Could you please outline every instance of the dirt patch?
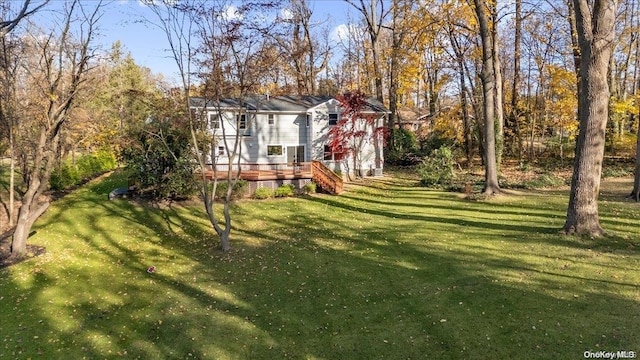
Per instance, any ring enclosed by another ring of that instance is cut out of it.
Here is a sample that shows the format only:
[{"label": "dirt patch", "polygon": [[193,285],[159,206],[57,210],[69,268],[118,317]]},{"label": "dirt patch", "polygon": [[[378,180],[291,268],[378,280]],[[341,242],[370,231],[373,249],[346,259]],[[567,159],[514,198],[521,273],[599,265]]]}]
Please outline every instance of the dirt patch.
[{"label": "dirt patch", "polygon": [[41,246],[27,244],[27,252],[22,256],[18,257],[11,254],[11,243],[13,231],[11,230],[4,232],[0,237],[0,269],[14,265],[26,260],[39,256],[45,253],[46,249]]}]

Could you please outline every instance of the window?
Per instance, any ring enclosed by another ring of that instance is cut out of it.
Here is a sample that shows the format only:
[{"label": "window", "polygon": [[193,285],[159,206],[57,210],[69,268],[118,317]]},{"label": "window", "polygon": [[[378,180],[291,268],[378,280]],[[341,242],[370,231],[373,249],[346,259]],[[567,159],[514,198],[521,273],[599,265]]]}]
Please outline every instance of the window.
[{"label": "window", "polygon": [[309,127],[311,122],[311,114],[306,114],[306,127]]},{"label": "window", "polygon": [[268,114],[268,124],[271,126],[275,125],[275,118],[274,114]]},{"label": "window", "polygon": [[330,113],[329,116],[329,125],[337,125],[338,121],[338,114],[336,113]]},{"label": "window", "polygon": [[282,156],[284,152],[283,150],[283,146],[281,145],[268,145],[267,148],[267,156]]},{"label": "window", "polygon": [[323,159],[326,160],[333,160],[333,155],[331,151],[331,149],[329,145],[324,145],[324,155]]},{"label": "window", "polygon": [[218,115],[219,114],[209,114],[209,122],[212,129],[219,129],[220,127],[220,119]]},{"label": "window", "polygon": [[218,156],[225,156],[225,147],[223,146],[218,146]]},{"label": "window", "polygon": [[344,150],[341,148],[337,149],[337,151],[332,151],[331,147],[328,145],[324,145],[324,160],[332,160],[339,161],[344,159]]},{"label": "window", "polygon": [[236,122],[238,125],[238,129],[242,130],[247,128],[246,115],[247,114],[243,114],[241,115],[236,115]]}]

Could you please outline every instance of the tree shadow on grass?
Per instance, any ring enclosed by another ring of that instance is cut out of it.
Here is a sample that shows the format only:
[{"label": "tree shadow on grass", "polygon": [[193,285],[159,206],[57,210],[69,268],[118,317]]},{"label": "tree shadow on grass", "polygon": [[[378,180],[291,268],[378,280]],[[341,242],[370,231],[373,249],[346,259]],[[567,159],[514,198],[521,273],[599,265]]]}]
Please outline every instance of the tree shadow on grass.
[{"label": "tree shadow on grass", "polygon": [[540,233],[552,233],[557,232],[558,227],[538,226],[529,226],[506,223],[496,223],[484,221],[479,221],[452,217],[450,218],[419,214],[409,214],[397,211],[374,209],[369,209],[363,210],[363,208],[325,197],[312,197],[311,201],[350,211],[354,213],[360,213],[364,211],[370,214],[396,219],[400,219],[435,223],[439,223],[464,227],[482,228],[499,231],[533,232]]},{"label": "tree shadow on grass", "polygon": [[[218,358],[235,353],[243,353],[244,344],[240,341],[219,344],[214,339],[221,333],[231,333],[242,338],[257,338],[269,342],[269,336],[245,323],[244,317],[229,312],[248,313],[247,304],[238,299],[221,284],[216,285],[213,291],[206,285],[216,272],[210,266],[192,260],[201,255],[187,236],[177,238],[175,229],[180,218],[162,216],[157,208],[131,205],[123,201],[110,202],[90,194],[95,188],[88,188],[86,193],[59,204],[61,212],[51,215],[55,222],[46,221],[41,227],[58,227],[67,243],[74,242],[66,262],[51,261],[50,269],[39,268],[37,264],[26,264],[16,271],[29,281],[2,284],[16,291],[3,293],[2,298],[10,303],[16,301],[27,308],[41,308],[40,315],[29,331],[36,333],[33,341],[21,341],[19,335],[24,323],[34,319],[30,317],[9,321],[4,319],[10,312],[3,313],[2,338],[15,344],[5,355],[15,355],[55,357],[65,353],[71,357],[101,358],[119,355],[148,358]],[[125,229],[110,228],[108,218],[117,216],[139,227],[133,234]],[[81,212],[81,218],[77,211],[89,202],[94,204],[89,212]],[[158,272],[151,274],[146,272],[147,266],[157,264]],[[58,253],[65,244],[57,244]]]},{"label": "tree shadow on grass", "polygon": [[[637,343],[631,331],[632,321],[625,320],[623,324],[618,323],[624,311],[598,313],[593,320],[590,313],[598,308],[590,302],[601,304],[613,301],[613,309],[628,305],[638,308],[638,304],[607,293],[607,286],[624,286],[633,290],[633,284],[600,280],[536,270],[513,259],[488,259],[483,256],[455,251],[436,251],[432,248],[390,242],[384,246],[365,233],[350,241],[360,245],[344,247],[339,234],[326,233],[321,246],[310,244],[321,232],[317,230],[308,234],[307,239],[293,249],[305,248],[317,250],[286,256],[277,263],[278,268],[300,257],[310,258],[305,263],[318,265],[301,270],[303,274],[312,274],[311,279],[292,272],[293,280],[284,286],[290,286],[294,294],[309,298],[319,295],[334,302],[322,300],[317,304],[314,326],[317,330],[316,339],[328,345],[333,342],[322,333],[327,330],[340,339],[340,349],[336,349],[340,355],[362,358],[369,356],[394,356],[389,349],[405,357],[419,356],[415,350],[428,351],[435,358],[459,358],[468,355],[481,357],[513,357],[524,350],[549,359],[559,353],[581,355],[584,347],[608,342],[608,346],[634,347]],[[300,329],[291,319],[304,318],[303,311],[292,308],[283,319],[287,325]],[[307,222],[303,216],[295,220],[285,220],[291,229],[297,229]],[[268,247],[284,246],[292,234],[283,234]],[[354,333],[341,331],[347,322],[362,330],[357,338]],[[356,316],[347,309],[360,305],[365,309]],[[512,279],[522,273],[531,280]],[[326,283],[319,279],[332,279],[328,291]],[[362,349],[363,338],[367,338],[367,350]],[[497,349],[494,344],[511,345]],[[317,290],[317,282],[325,285]],[[313,277],[316,282],[307,287]],[[603,322],[585,324],[594,320]],[[500,277],[502,271],[509,274]],[[287,341],[295,342],[295,336]]]},{"label": "tree shadow on grass", "polygon": [[[475,251],[470,245],[442,239],[409,239],[405,234],[415,229],[386,227],[387,222],[368,221],[380,217],[401,219],[415,224],[430,222],[442,226],[464,226],[482,233],[494,224],[432,219],[391,206],[366,213],[365,226],[351,219],[361,214],[358,207],[324,196],[244,205],[236,210],[239,218],[234,229],[236,251],[230,256],[210,251],[209,241],[201,236],[207,229],[197,208],[157,208],[121,201],[107,202],[99,194],[80,194],[74,204],[82,209],[89,201],[90,214],[69,208],[39,225],[38,240],[57,231],[60,236],[49,243],[55,257],[24,263],[0,276],[1,357],[96,358],[123,356],[149,358],[424,358],[448,359],[469,358],[570,358],[582,356],[585,349],[637,349],[639,303],[633,299],[633,283],[553,271],[531,263],[527,258],[540,256],[534,248],[519,256],[493,249]],[[243,238],[261,237],[263,247],[245,247]],[[159,269],[153,275],[144,271],[151,260]],[[509,227],[509,231],[527,231],[527,227]]]},{"label": "tree shadow on grass", "polygon": [[[555,211],[552,204],[532,204],[524,202],[514,202],[500,203],[494,202],[471,203],[457,198],[453,195],[446,194],[444,199],[428,190],[422,190],[418,197],[412,197],[413,202],[398,201],[399,197],[393,196],[384,201],[375,196],[366,196],[350,193],[344,194],[338,199],[325,200],[332,201],[344,208],[356,212],[359,206],[362,211],[376,213],[376,210],[371,210],[369,204],[375,204],[394,211],[379,215],[395,217],[395,211],[405,207],[409,209],[442,210],[453,213],[465,215],[453,221],[445,215],[436,219],[430,218],[425,220],[459,225],[463,227],[491,227],[497,230],[502,230],[532,234],[560,234],[565,217],[564,209]],[[601,211],[601,222],[606,229],[613,228],[607,235],[597,238],[570,236],[553,238],[551,243],[567,245],[578,248],[606,251],[633,251],[640,246],[640,238],[632,236],[619,236],[614,227],[624,226],[629,227],[629,222],[620,220],[606,211]],[[566,196],[566,192],[552,191],[544,192],[543,196],[550,198],[561,196]],[[517,217],[515,219],[503,218],[496,225],[495,214]],[[348,205],[340,199],[347,199],[351,201]],[[524,236],[535,241],[540,239]],[[516,222],[517,226],[509,225]],[[524,223],[532,225],[525,227]],[[554,227],[547,226],[555,223]],[[426,215],[418,215],[424,218]],[[472,219],[484,220],[478,221]]]}]

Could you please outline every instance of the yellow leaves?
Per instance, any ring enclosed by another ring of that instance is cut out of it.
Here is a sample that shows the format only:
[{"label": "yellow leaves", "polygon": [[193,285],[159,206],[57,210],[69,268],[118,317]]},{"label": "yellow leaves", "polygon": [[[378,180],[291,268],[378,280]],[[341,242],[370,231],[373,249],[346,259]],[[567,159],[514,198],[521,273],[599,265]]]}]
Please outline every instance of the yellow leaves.
[{"label": "yellow leaves", "polygon": [[457,139],[462,142],[462,136],[463,132],[459,114],[460,108],[459,106],[453,106],[447,111],[443,111],[439,116],[434,119],[433,130],[442,134],[443,137],[453,139]]},{"label": "yellow leaves", "polygon": [[577,129],[578,124],[576,116],[577,108],[576,79],[574,73],[561,67],[553,65],[549,65],[548,69],[549,75],[549,85],[550,97],[546,105],[549,111],[553,116],[553,122],[557,125],[568,131],[573,131]]},{"label": "yellow leaves", "polygon": [[636,105],[637,99],[631,98],[626,99],[622,99],[612,98],[611,101],[611,110],[613,114],[622,114],[620,115],[629,114],[638,114],[640,110]]}]

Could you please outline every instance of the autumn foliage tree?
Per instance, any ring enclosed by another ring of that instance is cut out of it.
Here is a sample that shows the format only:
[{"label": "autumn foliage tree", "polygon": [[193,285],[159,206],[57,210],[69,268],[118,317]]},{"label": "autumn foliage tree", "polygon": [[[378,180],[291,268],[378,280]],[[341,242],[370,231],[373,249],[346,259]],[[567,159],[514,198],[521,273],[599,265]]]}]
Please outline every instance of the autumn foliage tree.
[{"label": "autumn foliage tree", "polygon": [[[365,113],[365,108],[367,105],[367,96],[362,92],[356,89],[356,91],[336,96],[342,111],[341,116],[336,125],[331,128],[328,133],[329,147],[333,153],[340,154],[345,160],[348,169],[350,159],[352,162],[352,170],[357,173],[358,170],[362,170],[362,157],[365,144],[372,144],[376,146],[386,137],[387,129],[383,124],[379,123],[379,119],[372,114]],[[376,151],[377,157],[380,151]]]}]

